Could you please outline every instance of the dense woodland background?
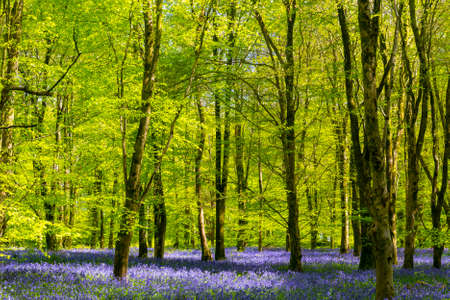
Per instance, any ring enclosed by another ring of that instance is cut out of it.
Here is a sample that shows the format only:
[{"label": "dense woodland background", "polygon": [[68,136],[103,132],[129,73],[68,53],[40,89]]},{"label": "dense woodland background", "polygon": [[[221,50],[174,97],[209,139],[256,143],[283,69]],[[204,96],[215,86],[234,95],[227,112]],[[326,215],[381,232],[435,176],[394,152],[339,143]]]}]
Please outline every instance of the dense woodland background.
[{"label": "dense woodland background", "polygon": [[[344,253],[353,248],[355,256],[363,252],[360,268],[374,268],[373,246],[383,227],[397,247],[405,247],[405,267],[413,267],[412,255],[415,247],[435,247],[435,267],[439,266],[449,227],[448,167],[449,145],[449,3],[444,1],[300,1],[187,1],[117,1],[10,0],[1,2],[0,84],[1,100],[0,247],[25,247],[52,250],[75,247],[113,248],[117,239],[125,247],[129,231],[134,232],[130,245],[139,246],[140,255],[147,256],[146,248],[155,246],[155,256],[164,257],[164,247],[187,248],[216,247],[216,259],[225,258],[224,247],[285,247],[292,252],[290,268],[301,271],[300,248],[337,247]],[[203,259],[212,256],[204,249]],[[116,277],[124,274],[115,269]]]}]

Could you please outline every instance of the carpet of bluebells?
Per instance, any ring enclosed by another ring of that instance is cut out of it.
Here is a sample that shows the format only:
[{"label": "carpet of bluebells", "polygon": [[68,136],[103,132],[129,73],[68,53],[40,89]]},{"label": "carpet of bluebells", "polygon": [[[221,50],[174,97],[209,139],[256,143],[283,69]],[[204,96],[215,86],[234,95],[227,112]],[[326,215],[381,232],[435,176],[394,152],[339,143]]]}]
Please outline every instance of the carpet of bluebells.
[{"label": "carpet of bluebells", "polygon": [[[129,275],[127,281],[117,281],[112,276],[113,250],[68,250],[45,254],[39,251],[19,250],[8,250],[0,253],[0,299],[373,299],[375,294],[374,282],[375,276],[373,271],[357,271],[358,258],[350,254],[341,255],[335,250],[303,250],[304,273],[288,272],[289,253],[278,249],[258,252],[253,248],[240,253],[233,249],[227,249],[227,260],[218,262],[200,262],[200,251],[167,251],[165,260],[159,260],[152,258],[138,259],[134,248],[130,258]],[[438,270],[431,268],[432,256],[431,250],[417,250],[415,260],[417,267],[413,270],[404,270],[399,267],[395,268],[395,287],[397,299],[450,299],[450,290],[448,286],[450,256],[447,250],[443,256],[443,269]]]}]

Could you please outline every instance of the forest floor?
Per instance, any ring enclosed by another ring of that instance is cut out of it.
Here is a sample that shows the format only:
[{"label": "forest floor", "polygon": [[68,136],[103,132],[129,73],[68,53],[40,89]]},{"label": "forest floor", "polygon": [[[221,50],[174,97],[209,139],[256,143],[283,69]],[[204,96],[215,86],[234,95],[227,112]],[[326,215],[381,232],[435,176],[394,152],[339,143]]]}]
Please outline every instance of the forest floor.
[{"label": "forest floor", "polygon": [[[227,260],[218,262],[200,262],[200,251],[168,250],[164,261],[152,258],[138,259],[136,249],[132,249],[128,280],[120,282],[112,278],[113,250],[89,250],[85,249],[67,250],[46,254],[36,250],[11,250],[0,252],[0,299],[205,299],[373,299],[375,292],[374,284],[375,276],[373,271],[357,271],[358,258],[350,254],[340,255],[338,250],[303,250],[304,274],[287,271],[290,254],[282,250],[267,250],[259,252],[251,248],[242,253],[227,248]],[[432,256],[431,250],[421,249],[416,251],[415,261],[417,266],[414,270],[406,270],[396,267],[394,277],[397,299],[450,299],[450,291],[448,283],[450,276],[450,259],[448,250],[444,253],[442,270],[431,268]]]}]

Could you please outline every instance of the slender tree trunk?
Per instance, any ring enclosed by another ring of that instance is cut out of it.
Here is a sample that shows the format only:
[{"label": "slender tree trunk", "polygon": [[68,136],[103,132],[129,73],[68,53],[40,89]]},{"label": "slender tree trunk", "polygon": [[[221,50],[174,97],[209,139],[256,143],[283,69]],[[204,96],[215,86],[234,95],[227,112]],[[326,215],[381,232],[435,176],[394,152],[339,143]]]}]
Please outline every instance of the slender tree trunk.
[{"label": "slender tree trunk", "polygon": [[[405,33],[402,34],[402,45],[403,59],[407,72],[408,79],[407,86],[407,98],[405,118],[406,124],[407,156],[408,156],[407,171],[406,206],[406,229],[404,262],[403,267],[409,269],[414,267],[415,239],[418,225],[415,221],[420,212],[420,208],[418,204],[419,180],[419,161],[422,151],[427,124],[428,110],[428,101],[431,91],[431,87],[429,73],[429,65],[426,50],[429,46],[427,41],[431,30],[426,25],[428,17],[428,4],[423,7],[420,33],[416,19],[416,12],[415,1],[409,0],[410,20],[410,24],[413,32],[419,60],[419,91],[416,99],[412,90],[412,85],[413,77],[408,58],[407,58]],[[418,135],[416,135],[416,125],[419,111],[420,101],[421,103],[421,115]]]},{"label": "slender tree trunk", "polygon": [[[333,249],[335,248],[335,243],[334,234],[336,219],[336,203],[337,183],[337,176],[335,175],[334,177],[333,184],[333,196],[328,198],[328,207],[330,210],[330,222],[329,224],[331,228],[330,237],[330,248]],[[336,170],[335,168],[335,174],[336,174]]]},{"label": "slender tree trunk", "polygon": [[197,152],[195,158],[195,192],[197,200],[198,218],[197,222],[198,224],[198,229],[200,240],[201,252],[202,250],[201,259],[203,261],[212,261],[212,255],[208,245],[207,237],[205,227],[205,221],[203,203],[201,195],[202,176],[201,175],[201,165],[205,143],[205,137],[206,135],[204,125],[205,127],[205,120],[203,108],[202,104],[200,99],[197,99],[197,109],[199,118],[200,126],[200,137],[198,145]]},{"label": "slender tree trunk", "polygon": [[263,174],[261,158],[261,142],[260,129],[258,126],[258,187],[259,195],[258,200],[259,204],[258,219],[258,251],[261,252],[263,247],[263,207],[264,199],[263,192],[264,194],[263,183]]},{"label": "slender tree trunk", "polygon": [[99,237],[99,215],[98,208],[96,203],[94,203],[92,208],[91,209],[91,234],[89,244],[91,249],[93,249],[97,248]]},{"label": "slender tree trunk", "polygon": [[360,256],[361,250],[361,225],[359,219],[359,202],[357,186],[356,179],[356,173],[354,159],[353,155],[351,155],[350,164],[350,172],[351,176],[350,179],[351,183],[352,199],[352,219],[351,224],[352,222],[353,236],[353,256]]},{"label": "slender tree trunk", "polygon": [[[22,35],[23,0],[12,1],[4,2],[2,12],[5,16],[4,33],[2,49],[2,63],[0,73],[2,79],[0,83],[2,87],[0,94],[0,126],[9,126],[14,124],[14,93],[8,89],[17,76],[19,68],[19,45]],[[0,158],[0,169],[6,173],[11,172],[10,168],[10,164],[12,160],[13,152],[13,140],[12,129],[3,129],[1,133]],[[6,233],[7,223],[9,219],[7,211],[7,205],[4,203],[9,196],[8,190],[10,190],[9,183],[2,179],[0,182],[0,238]],[[6,62],[6,68],[3,67]]]},{"label": "slender tree trunk", "polygon": [[101,217],[102,211],[101,213],[101,208],[99,208],[101,201],[100,201],[102,190],[102,181],[103,175],[100,170],[96,170],[94,186],[94,200],[92,204],[91,211],[91,231],[90,246],[93,250],[98,247],[101,240]]},{"label": "slender tree trunk", "polygon": [[397,168],[398,164],[397,157],[398,159],[397,151],[399,143],[403,120],[401,111],[402,109],[402,98],[401,96],[397,107],[398,115],[398,125],[396,134],[392,132],[392,128],[391,112],[393,107],[391,102],[392,90],[394,85],[395,61],[398,45],[399,23],[397,19],[394,35],[394,41],[391,56],[388,61],[386,43],[384,34],[380,34],[380,50],[383,63],[385,70],[389,68],[389,79],[385,79],[384,90],[385,99],[384,104],[384,127],[383,140],[385,148],[386,168],[386,180],[389,203],[389,222],[391,230],[391,234],[393,245],[393,263],[397,264],[398,261],[397,256],[396,213],[397,183],[398,181],[398,172]]},{"label": "slender tree trunk", "polygon": [[[76,194],[76,190],[74,185],[72,181],[70,184],[70,195],[69,214],[69,219],[68,223],[70,228],[72,229],[74,227],[75,223],[75,208]],[[72,239],[71,237],[70,244],[72,243]]]},{"label": "slender tree trunk", "polygon": [[149,206],[147,212],[146,212],[148,217],[147,224],[148,224],[147,233],[147,242],[148,248],[152,248],[153,247],[154,233],[151,216],[151,206]]},{"label": "slender tree trunk", "polygon": [[105,247],[105,231],[104,218],[104,214],[103,209],[100,209],[99,213],[100,219],[99,236],[99,243],[100,249],[104,249]]},{"label": "slender tree trunk", "polygon": [[154,204],[154,208],[155,240],[154,254],[155,258],[163,259],[164,257],[165,244],[166,226],[166,213],[164,195],[161,173],[161,169],[155,174],[154,181],[153,192],[155,197]]},{"label": "slender tree trunk", "polygon": [[317,189],[313,188],[308,188],[306,192],[306,195],[308,203],[308,209],[310,213],[310,247],[312,250],[317,248],[318,225],[319,214],[318,213],[318,200]]},{"label": "slender tree trunk", "polygon": [[148,221],[146,217],[146,205],[145,203],[141,203],[139,210],[139,242],[138,257],[141,258],[147,258],[148,254],[147,239],[147,231]]},{"label": "slender tree trunk", "polygon": [[[128,268],[128,258],[133,229],[141,198],[141,178],[142,162],[149,129],[151,108],[149,101],[153,94],[156,67],[159,55],[161,36],[162,12],[162,0],[155,0],[154,6],[155,14],[155,20],[152,11],[153,6],[150,0],[144,0],[143,10],[144,18],[144,54],[143,58],[144,64],[144,69],[142,95],[143,104],[141,110],[143,115],[140,119],[138,130],[134,145],[134,150],[128,175],[126,166],[125,164],[124,173],[126,192],[126,197],[119,231],[115,249],[114,264],[114,277],[121,279],[126,277]],[[124,162],[126,162],[126,154],[124,151]],[[155,180],[160,177],[157,172]]]},{"label": "slender tree trunk", "polygon": [[[222,135],[221,107],[220,100],[218,95],[216,95],[215,109],[216,129],[216,177],[215,181],[216,189],[216,237],[215,260],[222,260],[226,259],[225,250],[225,234],[224,230],[225,214],[225,208],[228,180],[228,166],[230,146],[230,126],[229,113],[230,115],[229,104],[231,103],[232,91],[232,85],[231,80],[227,79],[226,101],[224,121],[223,139]],[[233,63],[233,55],[235,39],[234,26],[235,28],[236,6],[236,1],[232,0],[229,5],[228,16],[228,34],[227,65],[229,72]],[[217,57],[218,53],[218,49],[214,49],[214,56]],[[217,35],[215,39],[217,42]]]},{"label": "slender tree trunk", "polygon": [[247,224],[246,215],[246,201],[245,197],[246,187],[244,171],[243,154],[244,137],[242,133],[243,129],[240,118],[241,108],[241,103],[238,104],[239,109],[236,115],[235,136],[235,164],[237,180],[237,185],[236,183],[237,190],[239,217],[238,223],[237,244],[237,251],[244,251],[247,243],[245,235],[245,228]]},{"label": "slender tree trunk", "polygon": [[108,244],[108,248],[111,249],[114,247],[114,232],[115,222],[114,222],[116,215],[116,200],[117,194],[119,190],[119,184],[117,179],[118,175],[118,174],[115,173],[113,187],[113,193],[111,203],[111,211],[110,218],[109,231]]},{"label": "slender tree trunk", "polygon": [[[373,225],[369,218],[370,215],[368,210],[369,206],[368,200],[370,189],[371,176],[367,166],[368,160],[368,151],[366,146],[362,152],[359,131],[359,122],[356,110],[357,109],[355,100],[353,97],[353,89],[351,47],[351,43],[344,9],[342,5],[338,5],[338,14],[342,37],[344,56],[345,83],[347,103],[349,112],[351,130],[352,146],[352,154],[354,158],[356,173],[356,179],[359,195],[359,212],[361,227],[361,251],[359,269],[364,270],[375,268],[375,262],[371,231]],[[364,144],[367,144],[366,139],[366,134],[364,134]]]},{"label": "slender tree trunk", "polygon": [[[448,187],[448,162],[450,155],[450,76],[448,76],[445,106],[445,113],[443,108],[441,108],[442,122],[444,134],[444,152],[442,162],[442,166],[441,185],[438,191],[437,188],[437,176],[435,176],[435,182],[436,182],[434,190],[437,193],[433,193],[431,201],[432,223],[433,261],[433,267],[439,269],[442,265],[442,256],[444,251],[445,241],[441,236],[441,217],[442,209],[444,205],[446,192]],[[435,108],[434,99],[430,99],[432,111],[433,125],[432,136],[433,134],[433,155],[435,166],[435,171],[439,165],[439,160],[437,156],[438,144],[439,143],[436,130],[436,117],[437,113]],[[436,99],[439,103],[438,93],[436,88]]]},{"label": "slender tree trunk", "polygon": [[[295,271],[302,271],[300,236],[298,221],[298,204],[296,187],[295,160],[296,153],[295,148],[296,140],[295,129],[296,100],[294,97],[294,39],[294,30],[297,8],[296,0],[285,3],[287,26],[287,33],[285,50],[286,62],[284,69],[285,99],[280,101],[285,103],[285,110],[286,114],[282,118],[282,126],[283,156],[285,168],[285,182],[287,195],[288,213],[288,225],[291,253],[289,265],[289,269]],[[284,106],[284,103],[279,105]]]},{"label": "slender tree trunk", "polygon": [[347,253],[349,249],[349,229],[348,206],[347,184],[346,175],[346,159],[345,146],[346,130],[345,128],[346,124],[346,120],[342,120],[342,122],[338,122],[338,128],[336,129],[337,143],[337,149],[336,153],[338,166],[338,178],[340,194],[341,221],[341,234],[340,249],[340,253]]}]

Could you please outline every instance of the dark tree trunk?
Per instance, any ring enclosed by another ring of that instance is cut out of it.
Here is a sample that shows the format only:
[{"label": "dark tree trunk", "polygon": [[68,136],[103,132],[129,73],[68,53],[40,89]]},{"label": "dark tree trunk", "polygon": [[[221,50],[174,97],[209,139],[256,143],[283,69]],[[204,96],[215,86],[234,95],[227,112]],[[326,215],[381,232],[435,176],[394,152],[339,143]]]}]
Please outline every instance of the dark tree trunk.
[{"label": "dark tree trunk", "polygon": [[146,205],[145,203],[141,203],[139,210],[139,242],[138,257],[141,258],[147,258],[148,254],[147,239],[146,233],[147,235],[147,230],[148,222],[146,216]]},{"label": "dark tree trunk", "polygon": [[105,231],[104,218],[104,214],[103,209],[100,209],[99,213],[100,217],[100,221],[99,236],[99,243],[100,249],[104,249],[105,247]]},{"label": "dark tree trunk", "polygon": [[[226,259],[225,250],[225,234],[224,230],[225,214],[225,206],[227,194],[228,176],[228,166],[230,146],[230,123],[229,116],[230,112],[229,105],[231,102],[233,88],[231,80],[227,79],[226,83],[227,87],[226,92],[226,102],[224,120],[223,139],[222,135],[221,100],[216,94],[215,112],[216,124],[216,176],[215,180],[216,190],[216,237],[215,260],[222,260]],[[233,64],[233,54],[235,39],[235,32],[236,2],[233,0],[229,4],[229,8],[227,13],[228,17],[228,34],[227,67],[230,72]],[[217,58],[218,53],[217,49],[214,49],[214,54]],[[217,35],[215,39],[217,42]]]},{"label": "dark tree trunk", "polygon": [[117,178],[118,176],[119,175],[115,173],[113,187],[113,193],[111,203],[111,211],[110,218],[109,233],[108,244],[108,248],[111,249],[114,247],[114,232],[116,213],[116,198],[119,191],[119,184]]},{"label": "dark tree trunk", "polygon": [[[126,165],[124,163],[124,173],[126,193],[126,197],[119,231],[115,249],[114,264],[114,277],[121,279],[126,277],[128,268],[128,258],[133,229],[141,198],[141,178],[142,162],[149,129],[151,108],[149,101],[153,94],[156,67],[159,55],[161,36],[162,12],[162,0],[156,0],[153,6],[150,0],[145,0],[143,8],[144,20],[144,69],[142,93],[141,97],[143,101],[141,109],[143,115],[140,119],[137,134],[134,145],[134,150],[128,175]],[[124,151],[123,161],[126,162],[126,152]],[[155,21],[153,17],[152,6],[155,11]]]},{"label": "dark tree trunk", "polygon": [[345,150],[346,128],[346,120],[338,120],[336,126],[336,134],[337,146],[336,153],[338,168],[338,179],[340,195],[341,221],[341,234],[340,249],[340,253],[347,253],[349,249],[349,230],[348,207],[347,182],[346,177],[346,159],[347,161]]},{"label": "dark tree trunk", "polygon": [[237,180],[236,186],[237,190],[239,217],[238,223],[237,242],[237,251],[244,251],[247,244],[245,233],[247,224],[246,213],[246,186],[244,170],[243,155],[244,138],[242,133],[243,127],[241,123],[240,118],[241,109],[242,105],[238,102],[238,111],[236,115],[235,136],[235,164]]},{"label": "dark tree trunk", "polygon": [[153,191],[154,195],[154,212],[155,236],[154,256],[155,258],[164,259],[166,224],[166,213],[163,187],[161,175],[161,171],[160,170],[155,174],[154,181]]},{"label": "dark tree trunk", "polygon": [[[335,175],[333,179],[333,196],[328,198],[328,207],[330,211],[330,222],[329,224],[331,228],[330,239],[330,248],[333,249],[335,248],[334,230],[336,221],[336,202],[337,182],[337,176]],[[335,168],[335,173],[336,175],[337,171]]]},{"label": "dark tree trunk", "polygon": [[[375,268],[375,261],[373,249],[372,237],[370,234],[373,224],[369,220],[369,205],[368,200],[370,189],[370,185],[371,179],[367,164],[368,162],[368,151],[364,147],[364,153],[361,149],[359,130],[359,122],[356,110],[357,109],[355,100],[353,97],[353,89],[351,47],[351,42],[346,20],[345,12],[343,6],[338,4],[338,14],[342,37],[344,56],[345,83],[347,103],[349,112],[352,143],[351,148],[356,170],[356,179],[359,195],[359,214],[361,222],[361,251],[359,269],[364,270]],[[366,134],[364,134],[364,144],[367,144],[366,139]]]},{"label": "dark tree trunk", "polygon": [[99,170],[97,170],[95,176],[96,177],[94,185],[94,194],[95,200],[92,204],[91,211],[91,230],[90,247],[94,249],[97,248],[101,239],[101,226],[103,226],[101,222],[101,215],[102,213],[100,208],[99,210],[99,203],[102,202],[98,199],[101,197],[102,189],[102,172]]},{"label": "dark tree trunk", "polygon": [[285,240],[285,250],[288,252],[292,251],[291,250],[291,241],[289,233],[289,229],[287,227],[286,231]]},{"label": "dark tree trunk", "polygon": [[364,116],[367,144],[366,144],[369,160],[369,169],[372,176],[372,185],[369,191],[368,207],[375,226],[373,231],[374,235],[374,243],[376,263],[376,299],[390,299],[394,297],[393,273],[393,248],[389,220],[389,197],[387,192],[386,173],[386,160],[384,146],[379,126],[378,119],[376,70],[377,68],[377,51],[379,28],[379,23],[381,12],[381,1],[374,1],[373,6],[371,1],[367,0],[358,0],[358,17],[361,45],[361,58],[364,93]]},{"label": "dark tree trunk", "polygon": [[148,226],[147,231],[147,242],[148,248],[153,248],[154,233],[151,216],[151,206],[149,206],[148,209],[147,214],[148,218],[147,222]]},{"label": "dark tree trunk", "polygon": [[293,35],[297,9],[295,1],[286,2],[287,32],[286,45],[285,52],[286,60],[284,82],[285,80],[285,88],[286,118],[283,122],[283,146],[285,169],[285,181],[287,194],[288,212],[288,224],[291,252],[289,265],[289,269],[295,271],[302,271],[300,239],[300,235],[298,223],[298,204],[296,187],[295,160],[295,147],[296,137],[294,128],[295,126],[296,101],[294,98],[294,52],[293,45],[294,39]]},{"label": "dark tree trunk", "polygon": [[[9,89],[14,79],[18,76],[19,66],[19,45],[22,35],[23,0],[16,0],[14,1],[5,1],[2,13],[4,13],[6,22],[2,31],[4,34],[2,42],[3,57],[2,64],[2,69],[6,64],[6,68],[1,70],[1,80],[0,85],[2,86],[0,94],[0,126],[9,126],[14,124],[14,93]],[[11,172],[10,164],[12,160],[13,152],[13,134],[12,129],[2,129],[0,135],[1,144],[0,147],[0,167],[8,173]],[[7,225],[9,218],[7,211],[7,205],[5,202],[10,193],[6,191],[11,189],[8,182],[2,179],[0,182],[2,189],[0,192],[0,238],[6,233]]]},{"label": "dark tree trunk", "polygon": [[[76,194],[76,190],[74,185],[72,181],[70,184],[70,195],[69,214],[69,219],[68,223],[70,228],[72,229],[75,223],[75,208]],[[72,237],[70,237],[70,246],[72,243]]]},{"label": "dark tree trunk", "polygon": [[310,247],[311,249],[315,249],[317,248],[318,226],[319,217],[318,208],[318,196],[317,189],[313,188],[308,188],[306,192],[307,199],[308,203],[308,209],[310,213]]},{"label": "dark tree trunk", "polygon": [[[433,97],[430,98],[433,123],[432,129],[433,141],[433,157],[435,168],[431,201],[432,223],[433,261],[433,267],[439,269],[442,265],[442,256],[445,244],[445,239],[443,240],[441,236],[441,219],[440,221],[443,206],[445,201],[445,197],[448,186],[448,162],[450,155],[450,76],[448,76],[445,106],[445,113],[443,108],[441,108],[441,116],[444,134],[444,152],[442,162],[441,187],[437,190],[437,177],[439,165],[438,150],[437,124],[436,123],[437,114]],[[439,95],[436,88],[436,99],[439,103]]]},{"label": "dark tree trunk", "polygon": [[297,3],[294,1],[282,1],[285,7],[287,28],[286,33],[286,42],[284,50],[284,58],[273,41],[271,36],[268,31],[261,15],[256,8],[254,13],[267,47],[272,54],[275,54],[279,64],[282,66],[282,70],[277,70],[275,76],[279,86],[278,91],[279,116],[280,134],[283,152],[284,178],[288,210],[288,235],[289,243],[286,243],[286,248],[290,247],[291,252],[289,265],[289,269],[293,271],[302,271],[301,257],[302,259],[300,240],[300,234],[298,222],[298,217],[299,213],[296,186],[296,179],[295,168],[296,170],[295,157],[296,153],[295,116],[298,103],[294,93],[295,85],[294,37],[294,28],[296,19],[297,7]]},{"label": "dark tree trunk", "polygon": [[258,126],[258,187],[259,195],[258,200],[259,204],[258,219],[258,251],[261,252],[263,247],[263,207],[264,199],[263,192],[264,194],[263,183],[263,175],[261,157],[261,142],[260,129]]},{"label": "dark tree trunk", "polygon": [[359,219],[359,205],[358,190],[356,180],[356,173],[354,159],[353,155],[351,155],[350,164],[350,172],[351,176],[350,179],[351,183],[352,201],[352,218],[351,220],[353,232],[353,242],[354,240],[353,249],[353,256],[360,256],[361,250],[361,225]]},{"label": "dark tree trunk", "polygon": [[93,249],[97,248],[99,237],[99,214],[98,210],[97,205],[94,205],[91,209],[91,232],[89,244],[90,248]]},{"label": "dark tree trunk", "polygon": [[[431,33],[429,28],[427,28],[428,10],[428,4],[423,7],[421,26],[420,33],[417,23],[415,1],[410,0],[409,5],[411,25],[419,58],[419,91],[416,99],[412,89],[413,77],[406,49],[406,40],[405,33],[402,32],[402,46],[403,62],[406,69],[407,77],[407,100],[405,109],[407,156],[408,161],[407,166],[406,203],[406,229],[404,261],[403,267],[408,269],[414,267],[415,238],[418,224],[415,221],[420,212],[420,208],[418,204],[419,178],[419,161],[422,149],[427,125],[428,109],[428,101],[431,91],[431,87],[429,73],[429,65],[426,52],[428,47],[428,38]],[[420,105],[421,101],[421,115],[418,135],[416,135],[416,126]]]}]

